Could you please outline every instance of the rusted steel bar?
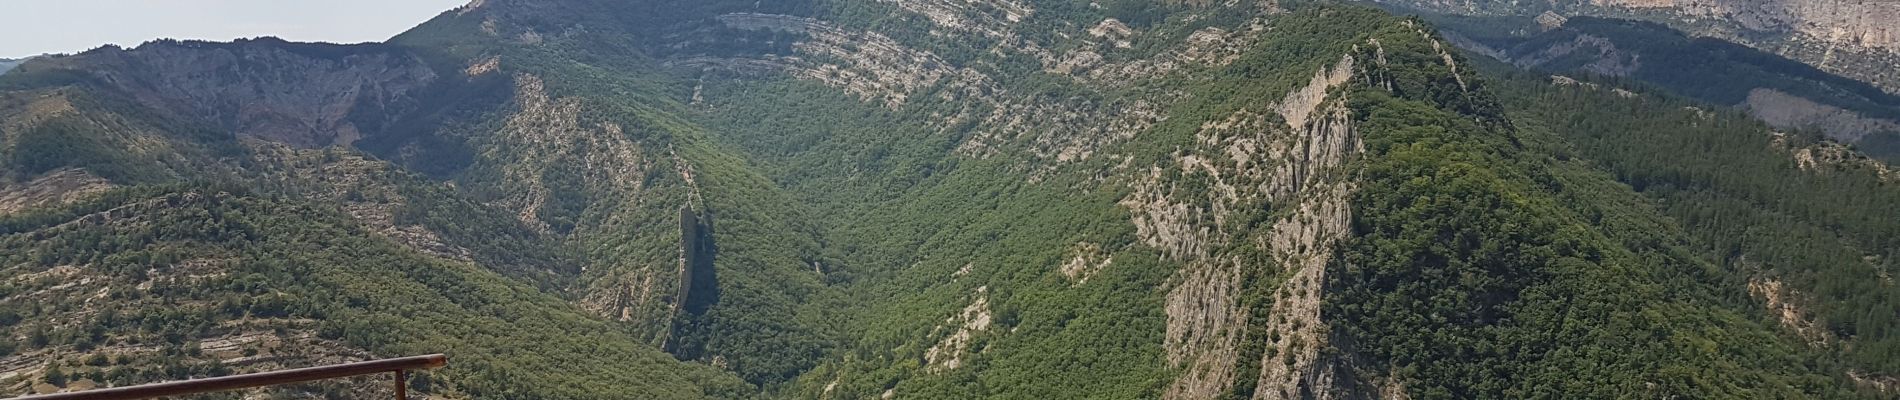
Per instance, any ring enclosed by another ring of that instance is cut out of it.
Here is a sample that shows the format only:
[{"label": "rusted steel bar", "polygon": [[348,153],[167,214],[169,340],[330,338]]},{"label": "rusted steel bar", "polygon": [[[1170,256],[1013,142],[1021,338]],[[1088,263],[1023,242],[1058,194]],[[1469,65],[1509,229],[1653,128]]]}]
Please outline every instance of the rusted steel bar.
[{"label": "rusted steel bar", "polygon": [[379,360],[336,365],[160,383],[21,397],[11,400],[127,400],[144,399],[288,384],[390,372],[396,372],[398,377],[397,386],[399,395],[407,390],[403,371],[421,369],[433,369],[445,366],[447,362],[446,356],[441,354]]}]

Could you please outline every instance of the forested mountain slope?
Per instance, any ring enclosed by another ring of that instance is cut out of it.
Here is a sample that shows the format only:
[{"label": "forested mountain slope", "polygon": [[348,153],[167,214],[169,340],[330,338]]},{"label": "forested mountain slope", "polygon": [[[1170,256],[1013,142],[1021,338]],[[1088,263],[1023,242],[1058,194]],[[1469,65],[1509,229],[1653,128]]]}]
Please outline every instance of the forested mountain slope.
[{"label": "forested mountain slope", "polygon": [[1723,106],[1734,106],[1781,129],[1816,131],[1885,160],[1894,160],[1900,135],[1900,98],[1867,83],[1827,73],[1808,65],[1723,40],[1704,37],[1692,37],[1659,24],[1638,21],[1587,17],[1564,18],[1551,15],[1535,18],[1507,17],[1480,17],[1427,13],[1423,17],[1446,29],[1448,41],[1471,52],[1528,69],[1546,71],[1566,79],[1589,76],[1614,77],[1660,87],[1682,95]]},{"label": "forested mountain slope", "polygon": [[1728,271],[1731,284],[1748,286],[1748,301],[1767,309],[1772,320],[1802,339],[1810,347],[1836,353],[1859,384],[1893,389],[1895,319],[1889,317],[1900,303],[1889,261],[1892,252],[1894,172],[1887,166],[1813,134],[1795,134],[1777,130],[1733,112],[1711,112],[1683,99],[1646,94],[1636,99],[1587,86],[1533,84],[1534,78],[1522,77],[1502,92],[1509,103],[1525,105],[1512,114],[1528,130],[1547,131],[1565,140],[1552,150],[1560,157],[1576,157],[1574,164],[1596,168],[1615,176],[1655,202],[1657,211],[1685,233],[1691,250]]},{"label": "forested mountain slope", "polygon": [[[448,12],[384,44],[339,46],[260,39],[235,43],[163,42],[34,60],[0,79],[0,274],[0,388],[21,394],[435,351],[450,353],[451,368],[417,378],[419,392],[451,398],[1106,398],[1893,397],[1892,287],[1885,223],[1896,204],[1884,165],[1801,135],[1776,135],[1736,114],[1687,111],[1679,100],[1555,85],[1467,59],[1425,22],[1362,7],[1313,2],[785,1],[484,0]],[[366,381],[276,389],[286,395],[374,394]],[[1691,150],[1723,154],[1662,167],[1660,155]],[[1852,190],[1852,196],[1812,197],[1821,190]],[[1775,240],[1793,232],[1812,248]]]},{"label": "forested mountain slope", "polygon": [[1525,2],[1503,1],[1472,1],[1460,2],[1405,0],[1373,0],[1377,3],[1462,15],[1534,17],[1548,19],[1583,16],[1635,19],[1665,24],[1700,37],[1719,38],[1806,63],[1820,69],[1874,84],[1890,92],[1900,91],[1900,73],[1892,69],[1900,55],[1900,31],[1894,23],[1900,16],[1900,3],[1881,1],[1842,0],[1613,0]]},{"label": "forested mountain slope", "polygon": [[[54,385],[77,389],[220,375],[237,371],[311,366],[389,355],[447,352],[455,355],[456,368],[411,379],[419,390],[466,398],[588,398],[627,390],[665,398],[732,397],[754,390],[739,380],[709,367],[682,364],[655,349],[627,340],[625,330],[588,316],[570,304],[474,264],[425,255],[372,232],[333,209],[226,187],[175,186],[120,190],[70,206],[8,216],[2,239],[10,275],[0,313],[23,342],[7,342],[10,392],[51,390]],[[380,378],[273,389],[274,393],[323,397],[389,396],[389,385]]]}]

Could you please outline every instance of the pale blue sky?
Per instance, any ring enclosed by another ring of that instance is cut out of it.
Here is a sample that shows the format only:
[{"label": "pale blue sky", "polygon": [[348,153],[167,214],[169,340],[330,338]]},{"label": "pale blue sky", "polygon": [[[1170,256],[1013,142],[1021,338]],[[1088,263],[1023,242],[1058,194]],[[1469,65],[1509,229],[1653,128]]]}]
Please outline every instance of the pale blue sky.
[{"label": "pale blue sky", "polygon": [[469,0],[0,0],[0,58],[14,58],[45,53],[74,53],[110,43],[129,47],[157,38],[227,40],[263,36],[276,36],[295,41],[319,41],[349,43],[384,40],[448,10],[465,4]]}]

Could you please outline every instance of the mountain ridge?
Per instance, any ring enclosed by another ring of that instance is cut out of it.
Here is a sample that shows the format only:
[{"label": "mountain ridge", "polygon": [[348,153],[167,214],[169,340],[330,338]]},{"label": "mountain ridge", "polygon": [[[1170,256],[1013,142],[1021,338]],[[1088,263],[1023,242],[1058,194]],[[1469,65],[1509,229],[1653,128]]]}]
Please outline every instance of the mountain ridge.
[{"label": "mountain ridge", "polygon": [[1426,17],[1448,28],[1451,42],[1469,51],[1529,69],[1543,70],[1554,74],[1552,79],[1563,80],[1579,75],[1597,75],[1639,81],[1718,105],[1748,110],[1750,114],[1783,129],[1818,131],[1835,140],[1852,145],[1876,157],[1891,158],[1893,135],[1900,130],[1900,99],[1872,85],[1828,73],[1802,63],[1714,38],[1694,38],[1664,26],[1647,22],[1589,17],[1564,18],[1546,14],[1550,18],[1474,17],[1427,13]]}]

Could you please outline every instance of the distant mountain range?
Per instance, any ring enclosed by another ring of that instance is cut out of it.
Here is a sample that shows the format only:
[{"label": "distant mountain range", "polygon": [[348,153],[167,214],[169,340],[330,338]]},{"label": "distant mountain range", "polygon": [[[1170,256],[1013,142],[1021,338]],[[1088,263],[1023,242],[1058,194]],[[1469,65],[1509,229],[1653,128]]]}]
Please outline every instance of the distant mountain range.
[{"label": "distant mountain range", "polygon": [[0,73],[4,73],[16,67],[20,64],[26,61],[26,59],[12,59],[0,58]]},{"label": "distant mountain range", "polygon": [[1536,17],[1547,14],[1559,17],[1589,16],[1641,20],[1665,24],[1695,36],[1719,38],[1806,63],[1829,72],[1869,82],[1890,92],[1900,92],[1900,71],[1892,67],[1900,63],[1900,2],[1855,0],[1596,0],[1514,1],[1492,0],[1453,1],[1427,0],[1373,0],[1378,3],[1396,5],[1453,15]]},{"label": "distant mountain range", "polygon": [[1900,97],[1868,83],[1830,73],[1810,65],[1721,39],[1691,36],[1664,25],[1639,21],[1580,16],[1568,18],[1549,13],[1534,17],[1501,17],[1452,15],[1424,12],[1426,18],[1443,28],[1449,42],[1476,53],[1524,68],[1571,76],[1591,75],[1618,78],[1657,87],[1719,105],[1736,107],[1779,128],[1812,130],[1886,160],[1900,162]]}]

